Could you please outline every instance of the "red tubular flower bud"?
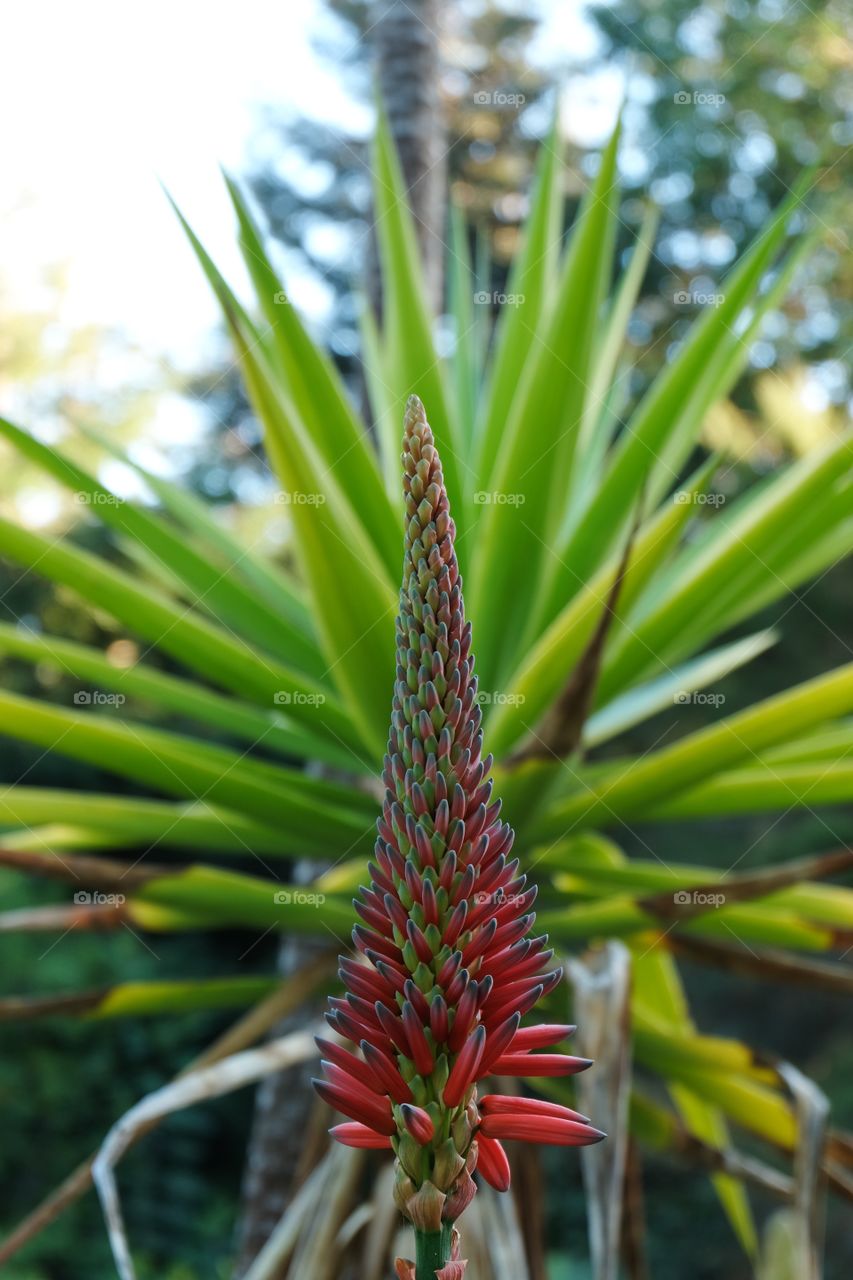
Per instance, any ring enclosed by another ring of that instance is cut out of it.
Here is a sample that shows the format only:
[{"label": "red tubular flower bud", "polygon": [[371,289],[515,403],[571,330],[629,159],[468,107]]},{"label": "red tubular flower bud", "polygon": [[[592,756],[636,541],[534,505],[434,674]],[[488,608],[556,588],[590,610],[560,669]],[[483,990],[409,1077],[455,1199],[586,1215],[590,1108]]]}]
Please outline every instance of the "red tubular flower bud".
[{"label": "red tubular flower bud", "polygon": [[[376,1019],[366,1022],[347,1002],[333,998],[329,1002],[337,1021],[331,1023],[336,1030],[340,1028],[342,1034],[356,1043],[364,1036],[373,1040],[377,1030]],[[356,1035],[349,1034],[352,1028],[356,1029]]]},{"label": "red tubular flower bud", "polygon": [[366,955],[371,951],[377,952],[392,961],[399,963],[401,958],[400,950],[393,941],[382,935],[358,925],[353,928],[353,940],[356,947]]},{"label": "red tubular flower bud", "polygon": [[372,882],[381,893],[396,892],[393,880],[387,872],[376,863],[372,862],[368,862],[368,870],[370,873]]},{"label": "red tubular flower bud", "polygon": [[367,1063],[358,1058],[340,1045],[320,1037],[315,1037],[315,1041],[320,1049],[324,1060],[333,1064],[357,1082],[362,1083],[372,1092],[381,1096],[389,1092],[383,1080],[378,1079]]},{"label": "red tubular flower bud", "polygon": [[431,950],[424,934],[421,929],[417,926],[413,920],[409,919],[405,930],[409,940],[412,944],[418,957],[422,962],[427,963],[431,962],[433,958]]},{"label": "red tubular flower bud", "polygon": [[514,948],[510,947],[502,952],[501,956],[507,958],[497,963],[493,957],[494,953],[489,953],[484,957],[483,968],[492,974],[496,981],[509,978],[516,980],[540,974],[554,955],[552,948],[538,952],[528,951],[522,958],[511,959]]},{"label": "red tubular flower bud", "polygon": [[377,1006],[385,1007],[384,1001],[377,1000],[372,1002],[361,997],[348,993],[345,999],[351,1013],[359,1019],[367,1026],[371,1026],[378,1029],[381,1025],[377,1012]]},{"label": "red tubular flower bud", "polygon": [[435,1129],[433,1121],[427,1111],[420,1107],[404,1103],[400,1108],[401,1114],[408,1130],[418,1143],[423,1146],[427,1145],[434,1137]]},{"label": "red tubular flower bud", "polygon": [[561,969],[547,974],[528,977],[516,982],[502,983],[495,987],[487,1006],[487,1016],[500,1019],[503,1011],[510,1012],[517,1008],[522,1013],[532,1006],[526,1003],[531,994],[538,988],[538,993],[535,997],[534,1003],[555,988],[561,978]]},{"label": "red tubular flower bud", "polygon": [[363,1039],[360,1046],[364,1055],[366,1064],[373,1072],[376,1079],[381,1081],[384,1086],[384,1090],[395,1102],[402,1103],[411,1101],[412,1097],[411,1090],[401,1076],[397,1067],[391,1058],[374,1045]]},{"label": "red tubular flower bud", "polygon": [[445,988],[445,993],[449,1007],[453,1007],[457,1006],[468,986],[470,981],[470,975],[466,969],[460,969],[455,975],[453,979]]},{"label": "red tubular flower bud", "polygon": [[339,970],[339,976],[350,992],[367,1000],[386,999],[389,993],[387,983],[382,980],[375,970],[366,966],[342,961]]},{"label": "red tubular flower bud", "polygon": [[523,992],[504,999],[498,1004],[494,1004],[488,1012],[489,1019],[496,1022],[502,1021],[510,1012],[517,1012],[524,1016],[541,998],[544,989],[542,984],[533,979],[529,985],[525,985]]},{"label": "red tubular flower bud", "polygon": [[476,870],[486,862],[486,855],[491,855],[491,850],[489,834],[485,833],[478,837],[475,841],[471,842],[466,845],[466,862]]},{"label": "red tubular flower bud", "polygon": [[[481,1012],[488,1001],[494,985],[494,981],[491,975],[486,975],[477,982],[477,1005]],[[487,1015],[483,1013],[484,1020],[488,1021]]]},{"label": "red tubular flower bud", "polygon": [[465,925],[468,909],[468,900],[462,900],[455,907],[444,929],[444,942],[450,946],[454,946]]},{"label": "red tubular flower bud", "polygon": [[552,988],[560,978],[560,970],[547,974],[538,973],[509,981],[503,980],[496,987],[493,994],[492,1004],[495,1008],[504,1003],[511,1004],[515,998],[522,998],[535,986],[542,985],[544,991],[547,986]]},{"label": "red tubular flower bud", "polygon": [[524,936],[534,924],[534,918],[532,914],[499,926],[493,944],[495,950],[502,949],[510,945]]},{"label": "red tubular flower bud", "polygon": [[350,1065],[354,1068],[359,1068],[364,1066],[361,1060],[341,1045],[335,1042],[319,1036],[314,1036],[315,1043],[320,1050],[322,1057],[347,1070]]},{"label": "red tubular flower bud", "polygon": [[[517,966],[530,956],[532,945],[529,939],[523,939],[510,946],[496,952],[491,940],[483,956],[483,969],[491,973],[495,978],[499,978],[508,972],[515,976]],[[485,932],[485,928],[480,932]]]},{"label": "red tubular flower bud", "polygon": [[571,1036],[577,1028],[570,1024],[541,1024],[536,1026],[527,1027],[519,1029],[512,1041],[512,1052],[527,1051],[546,1048],[558,1043]]},{"label": "red tubular flower bud", "polygon": [[476,869],[468,865],[465,869],[456,887],[451,896],[451,901],[454,906],[461,901],[467,901],[471,894],[476,880]]},{"label": "red tubular flower bud", "polygon": [[429,837],[422,827],[419,826],[416,830],[416,848],[423,867],[435,867],[435,857]]},{"label": "red tubular flower bud", "polygon": [[480,1066],[479,1077],[485,1076],[491,1069],[492,1065],[511,1045],[520,1025],[521,1015],[516,1012],[504,1021],[488,1031],[486,1046]]},{"label": "red tubular flower bud", "polygon": [[438,995],[433,1000],[430,1007],[430,1028],[436,1045],[443,1045],[447,1039],[449,1031],[449,1021],[447,1004],[442,996]]},{"label": "red tubular flower bud", "polygon": [[[439,875],[439,884],[445,891],[449,891],[457,868],[457,859],[456,854],[452,852],[448,852],[443,859]],[[439,806],[440,811],[443,805],[445,812],[449,812],[447,808],[447,800],[442,800]],[[436,829],[439,830],[438,819],[437,815],[436,822]],[[446,831],[446,820],[444,824]]]},{"label": "red tubular flower bud", "polygon": [[468,1088],[476,1078],[476,1073],[482,1057],[485,1045],[486,1033],[484,1026],[479,1026],[468,1039],[459,1054],[452,1068],[443,1092],[445,1105],[452,1108],[458,1105]]},{"label": "red tubular flower bud", "polygon": [[[376,968],[388,987],[393,994],[403,994],[408,977],[398,969],[384,961],[375,960]],[[382,1003],[387,1003],[386,999],[382,997]]]},{"label": "red tubular flower bud", "polygon": [[462,961],[462,951],[456,951],[449,956],[440,969],[437,976],[437,984],[447,990],[450,984],[453,980],[461,965]]},{"label": "red tubular flower bud", "polygon": [[498,1191],[505,1191],[509,1189],[511,1181],[511,1173],[508,1159],[503,1148],[497,1139],[488,1137],[480,1131],[477,1140],[478,1150],[477,1169],[491,1186]]},{"label": "red tubular flower bud", "polygon": [[406,911],[396,894],[385,893],[384,898],[384,903],[388,918],[401,933],[405,935],[407,929],[407,925],[411,923],[407,915]]},{"label": "red tubular flower bud", "polygon": [[321,1066],[328,1081],[342,1090],[350,1092],[360,1097],[365,1094],[366,1082],[340,1066],[329,1060],[321,1060]]},{"label": "red tubular flower bud", "polygon": [[389,1009],[377,1002],[375,1009],[382,1030],[387,1038],[397,1049],[401,1053],[411,1059],[413,1055],[404,1024],[401,1018],[392,1014]]},{"label": "red tubular flower bud", "polygon": [[487,1095],[479,1099],[478,1105],[482,1116],[503,1114],[518,1115],[549,1116],[553,1118],[568,1120],[584,1124],[590,1123],[588,1117],[559,1104],[540,1099],[506,1095]]},{"label": "red tubular flower bud", "polygon": [[532,1116],[528,1114],[501,1114],[484,1116],[481,1122],[480,1133],[486,1137],[502,1139],[515,1139],[544,1144],[574,1146],[588,1145],[601,1141],[606,1135],[588,1124],[547,1116]]},{"label": "red tubular flower bud", "polygon": [[361,1122],[380,1133],[390,1135],[396,1132],[396,1127],[389,1104],[386,1108],[383,1102],[366,1093],[358,1094],[353,1090],[343,1088],[337,1084],[322,1080],[312,1081],[318,1094],[331,1106],[353,1119]]},{"label": "red tubular flower bud", "polygon": [[468,839],[473,842],[479,837],[485,826],[487,821],[487,810],[485,804],[480,804],[473,812],[469,811],[466,820],[466,831]]},{"label": "red tubular flower bud", "polygon": [[[483,903],[486,908],[493,908],[498,905],[499,899],[493,896],[500,884],[503,873],[508,870],[503,855],[490,861],[487,867],[480,867],[479,874],[477,879],[478,897]],[[507,879],[515,873],[510,870]]]},{"label": "red tubular flower bud", "polygon": [[532,1054],[511,1052],[501,1056],[492,1065],[492,1069],[495,1074],[509,1075],[523,1077],[554,1077],[572,1075],[585,1070],[592,1065],[592,1060],[560,1054]]},{"label": "red tubular flower bud", "polygon": [[428,926],[438,924],[439,917],[435,890],[431,879],[425,879],[423,885],[422,905],[424,913],[424,918]]},{"label": "red tubular flower bud", "polygon": [[434,1059],[432,1051],[426,1038],[422,1022],[413,1005],[407,1001],[403,1006],[402,1013],[402,1019],[411,1052],[411,1056],[419,1073],[424,1076],[430,1075],[434,1066]]},{"label": "red tubular flower bud", "polygon": [[414,901],[420,902],[421,898],[423,885],[414,862],[412,859],[407,859],[405,863],[404,877],[406,886]]},{"label": "red tubular flower bud", "polygon": [[454,1019],[448,1041],[451,1052],[458,1052],[465,1041],[472,1026],[477,1010],[477,996],[478,988],[476,982],[470,981],[457,1005]]},{"label": "red tubular flower bud", "polygon": [[354,904],[356,912],[369,926],[390,939],[393,934],[391,917],[383,915],[380,909],[367,903],[356,900]]},{"label": "red tubular flower bud", "polygon": [[379,1133],[356,1121],[339,1124],[330,1128],[329,1132],[337,1141],[343,1145],[355,1148],[380,1149],[391,1149],[391,1140],[388,1135]]},{"label": "red tubular flower bud", "polygon": [[482,956],[488,949],[497,930],[497,921],[491,918],[475,935],[463,951],[462,960],[465,967],[469,967],[475,959]]}]

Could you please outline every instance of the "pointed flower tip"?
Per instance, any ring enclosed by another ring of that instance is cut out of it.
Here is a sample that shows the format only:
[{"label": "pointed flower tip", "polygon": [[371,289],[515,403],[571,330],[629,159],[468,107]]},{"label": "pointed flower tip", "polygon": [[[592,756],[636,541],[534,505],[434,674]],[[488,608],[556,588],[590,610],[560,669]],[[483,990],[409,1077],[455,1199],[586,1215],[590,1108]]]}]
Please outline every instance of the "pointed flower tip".
[{"label": "pointed flower tip", "polygon": [[425,1146],[434,1138],[435,1130],[433,1121],[427,1111],[420,1107],[407,1103],[401,1105],[400,1110],[404,1121],[408,1130],[419,1145]]},{"label": "pointed flower tip", "polygon": [[425,422],[426,418],[424,407],[422,402],[417,395],[413,394],[408,397],[406,405],[405,418],[405,425],[407,429],[416,421]]},{"label": "pointed flower tip", "polygon": [[391,1150],[391,1141],[389,1136],[380,1134],[365,1125],[358,1122],[347,1122],[332,1127],[327,1131],[340,1144],[354,1148],[366,1149]]}]

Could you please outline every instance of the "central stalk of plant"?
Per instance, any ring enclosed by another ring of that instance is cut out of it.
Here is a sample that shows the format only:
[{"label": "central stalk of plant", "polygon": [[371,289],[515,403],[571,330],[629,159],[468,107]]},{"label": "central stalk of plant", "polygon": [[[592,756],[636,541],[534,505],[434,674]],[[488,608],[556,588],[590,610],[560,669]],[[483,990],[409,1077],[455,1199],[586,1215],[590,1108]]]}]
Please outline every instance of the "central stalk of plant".
[{"label": "central stalk of plant", "polygon": [[436,1271],[443,1267],[449,1260],[451,1249],[451,1224],[446,1223],[438,1233],[415,1229],[416,1255],[416,1280],[435,1280]]}]

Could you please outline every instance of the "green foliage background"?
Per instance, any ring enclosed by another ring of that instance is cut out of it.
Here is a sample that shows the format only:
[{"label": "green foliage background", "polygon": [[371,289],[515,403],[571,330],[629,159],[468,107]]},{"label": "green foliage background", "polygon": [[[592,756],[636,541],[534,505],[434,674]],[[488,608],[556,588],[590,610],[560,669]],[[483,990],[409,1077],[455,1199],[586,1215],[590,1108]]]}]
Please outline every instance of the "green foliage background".
[{"label": "green foliage background", "polygon": [[[111,1121],[142,1094],[170,1076],[230,1022],[231,1013],[196,1013],[176,1019],[129,1019],[100,1024],[52,1020],[36,1024],[4,1025],[0,1073],[0,1106],[10,1159],[5,1167],[2,1226],[10,1227],[98,1141]],[[228,1242],[240,1180],[251,1100],[240,1096],[175,1117],[129,1158],[121,1173],[132,1237],[140,1249],[141,1273],[173,1280],[228,1273]],[[839,23],[836,8],[824,4],[802,21],[792,45],[785,15],[777,18],[772,43],[750,44],[753,16],[730,7],[721,22],[725,47],[740,59],[729,101],[737,122],[748,107],[741,99],[757,84],[766,89],[766,127],[779,142],[779,182],[764,174],[755,184],[754,226],[813,154],[816,133],[834,134],[842,112],[824,62],[802,63],[801,52]],[[23,995],[107,985],[169,973],[189,977],[271,971],[276,941],[264,938],[246,957],[243,935],[211,929],[201,932],[155,935],[156,959],[135,936],[76,936],[49,949],[54,935],[10,935],[3,940],[5,989]],[[687,963],[683,972],[696,1023],[718,1034],[746,1040],[793,1059],[830,1094],[835,1124],[853,1125],[853,1036],[841,998],[724,979]],[[670,0],[666,6],[614,6],[599,15],[614,49],[632,45],[640,58],[651,47],[669,69],[649,67],[662,89],[649,128],[674,140],[665,152],[670,169],[689,166],[697,179],[689,198],[666,207],[663,233],[720,220],[715,201],[731,170],[739,139],[694,116],[688,121],[670,105],[673,83],[714,84],[713,58],[698,72],[676,36],[695,9]],[[654,1280],[749,1274],[708,1183],[663,1161],[651,1161],[646,1190]],[[847,661],[853,626],[849,562],[833,568],[785,617],[783,643],[718,687],[736,709]],[[111,1273],[100,1216],[91,1196],[34,1244],[7,1271],[14,1280],[68,1280]],[[665,860],[727,866],[730,845],[745,847],[766,832],[767,819],[762,816],[643,825],[643,836]],[[11,568],[2,584],[10,618],[36,617],[45,631],[101,646],[118,633],[108,619],[84,620],[68,598]],[[0,766],[4,780],[132,795],[145,793],[140,785],[3,738]],[[549,1196],[549,1242],[555,1254],[555,1280],[561,1280],[565,1250],[573,1255],[571,1276],[584,1275],[579,1260],[586,1252],[579,1180]],[[810,813],[788,813],[759,844],[750,865],[775,863],[826,847],[826,831]],[[836,271],[839,324],[829,339],[818,341],[790,316],[776,354],[817,361],[837,357],[849,325],[849,266]],[[73,682],[53,680],[42,667],[5,660],[4,685],[67,707]],[[842,1280],[853,1262],[849,1208],[834,1204],[829,1225],[827,1279]],[[0,871],[6,908],[67,901],[68,886],[32,884]],[[665,332],[673,316],[655,311],[646,352],[639,340],[635,389],[640,389],[663,353],[654,335]],[[659,740],[663,719],[631,729],[611,754],[645,753]],[[805,100],[779,97],[767,77],[791,63],[803,77]],[[73,533],[76,541],[119,561],[113,541],[88,526]],[[691,162],[704,128],[723,142],[699,167]],[[728,498],[754,479],[747,464],[731,462]],[[680,731],[713,721],[705,708],[678,709]],[[694,1225],[718,1222],[712,1244],[697,1257]],[[850,840],[853,828],[848,807],[830,811],[833,830]],[[660,298],[673,279],[653,265],[645,291]],[[828,281],[839,261],[833,249],[822,249],[817,267]],[[750,620],[751,631],[776,621],[780,607],[772,606]],[[748,378],[736,391],[742,405],[751,406]],[[470,155],[460,165],[459,184],[470,174]],[[156,658],[162,670],[178,670],[169,657]],[[206,458],[192,472],[200,489]],[[189,732],[190,722],[177,718],[171,727]],[[738,249],[751,229],[745,217]],[[495,280],[505,268],[496,254]],[[627,853],[643,851],[626,839]]]}]

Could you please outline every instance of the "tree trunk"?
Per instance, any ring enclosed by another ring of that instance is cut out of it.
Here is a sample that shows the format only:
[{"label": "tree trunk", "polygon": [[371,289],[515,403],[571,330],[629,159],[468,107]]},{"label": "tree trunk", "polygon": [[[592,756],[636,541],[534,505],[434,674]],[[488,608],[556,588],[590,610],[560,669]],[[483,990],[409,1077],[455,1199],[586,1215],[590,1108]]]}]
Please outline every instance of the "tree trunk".
[{"label": "tree trunk", "polygon": [[[378,0],[374,0],[373,13],[375,24],[372,32],[377,61],[379,83],[391,130],[398,151],[414,217],[426,277],[428,300],[432,314],[442,311],[446,199],[446,142],[440,90],[439,18],[442,0]],[[377,294],[378,282],[371,281],[374,303],[378,302]]]},{"label": "tree trunk", "polygon": [[[316,1063],[310,1061],[262,1079],[256,1091],[253,1121],[243,1178],[241,1215],[238,1226],[237,1257],[234,1269],[235,1280],[243,1276],[268,1239],[296,1189],[310,1169],[312,1157],[321,1154],[324,1134],[312,1132],[311,1117],[317,1113],[314,1104],[316,1099],[310,1080],[316,1072]],[[297,936],[283,940],[280,946],[277,969],[283,977],[296,972],[327,946],[323,940]],[[281,1036],[305,1024],[305,1010],[301,1010],[276,1025],[271,1037]],[[304,882],[316,875],[316,864],[306,863],[294,867],[294,883]]]}]

